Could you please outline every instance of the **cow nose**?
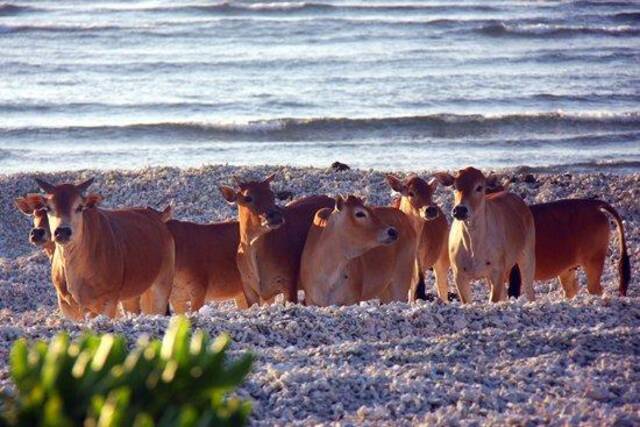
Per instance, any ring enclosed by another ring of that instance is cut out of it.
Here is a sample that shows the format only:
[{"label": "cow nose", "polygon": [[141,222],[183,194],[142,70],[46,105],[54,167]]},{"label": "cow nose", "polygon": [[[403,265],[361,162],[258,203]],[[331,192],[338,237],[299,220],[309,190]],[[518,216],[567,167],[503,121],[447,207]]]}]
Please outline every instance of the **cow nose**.
[{"label": "cow nose", "polygon": [[45,235],[45,230],[41,228],[33,228],[30,233],[30,237],[32,241],[42,241]]},{"label": "cow nose", "polygon": [[398,239],[398,234],[397,230],[393,227],[389,227],[387,230],[387,235],[391,241],[394,241]]},{"label": "cow nose", "polygon": [[438,213],[438,211],[436,207],[434,206],[430,206],[425,209],[425,215],[426,219],[433,219],[437,217]]},{"label": "cow nose", "polygon": [[279,211],[275,210],[274,210],[267,212],[266,218],[269,224],[278,224],[282,223],[283,219],[282,215]]},{"label": "cow nose", "polygon": [[462,220],[466,219],[468,215],[468,210],[466,206],[462,205],[458,205],[453,208],[452,213],[452,214],[455,219]]},{"label": "cow nose", "polygon": [[68,242],[72,234],[72,232],[71,228],[67,227],[57,227],[54,233],[55,240],[59,242]]}]

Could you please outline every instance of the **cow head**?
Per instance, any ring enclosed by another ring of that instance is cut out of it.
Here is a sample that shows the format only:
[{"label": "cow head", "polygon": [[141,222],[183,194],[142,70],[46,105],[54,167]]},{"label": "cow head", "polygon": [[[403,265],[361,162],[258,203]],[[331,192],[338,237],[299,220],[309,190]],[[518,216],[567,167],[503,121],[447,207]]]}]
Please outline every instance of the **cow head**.
[{"label": "cow head", "polygon": [[238,205],[241,217],[246,216],[249,221],[263,232],[267,232],[279,228],[286,222],[281,207],[277,206],[275,202],[275,196],[270,187],[271,182],[275,177],[274,173],[261,181],[242,182],[236,179],[237,189],[227,186],[220,186],[219,189],[225,199],[230,203],[234,203]]},{"label": "cow head", "polygon": [[45,200],[41,194],[29,194],[24,197],[19,197],[15,199],[15,207],[26,215],[32,217],[33,223],[33,227],[30,232],[29,237],[29,241],[33,244],[39,246],[51,241],[51,235],[46,210]]},{"label": "cow head", "polygon": [[465,221],[471,219],[473,215],[484,208],[486,196],[487,187],[494,185],[497,178],[494,174],[488,178],[479,170],[472,167],[469,167],[459,171],[454,175],[444,172],[436,173],[435,176],[443,186],[454,186],[454,207],[452,211],[452,215],[456,220]]},{"label": "cow head", "polygon": [[37,184],[46,194],[43,198],[49,224],[49,228],[52,234],[53,241],[59,244],[64,245],[75,240],[83,228],[84,211],[97,205],[102,199],[101,195],[95,194],[84,195],[86,191],[93,181],[93,178],[78,185],[68,184],[63,184],[56,186],[40,179],[36,179]]},{"label": "cow head", "polygon": [[394,243],[399,237],[398,232],[395,228],[383,222],[370,207],[366,206],[362,199],[361,199],[350,194],[346,199],[341,196],[337,196],[334,210],[332,214],[333,220],[336,228],[341,233],[340,238],[350,254],[355,255],[359,255],[375,247],[382,245],[388,245]]},{"label": "cow head", "polygon": [[437,205],[433,201],[433,197],[438,185],[438,179],[432,178],[428,183],[420,177],[414,175],[406,178],[404,181],[397,177],[389,174],[386,177],[388,183],[393,190],[399,193],[408,201],[412,208],[419,212],[422,217],[426,220],[432,220],[437,218],[440,212]]}]

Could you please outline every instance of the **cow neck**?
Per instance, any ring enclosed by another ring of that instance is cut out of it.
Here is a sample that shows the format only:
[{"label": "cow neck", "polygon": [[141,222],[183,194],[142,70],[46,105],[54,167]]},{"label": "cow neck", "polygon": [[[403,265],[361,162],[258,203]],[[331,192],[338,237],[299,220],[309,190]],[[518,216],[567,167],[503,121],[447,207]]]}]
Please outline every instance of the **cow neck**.
[{"label": "cow neck", "polygon": [[358,251],[350,250],[345,244],[345,240],[340,235],[341,231],[337,226],[333,213],[327,220],[325,226],[322,230],[315,253],[316,262],[314,269],[322,279],[328,278],[327,282],[333,284],[338,280],[338,276],[344,271],[351,260],[361,255],[366,251]]},{"label": "cow neck", "polygon": [[258,216],[254,214],[247,208],[243,206],[238,206],[239,222],[240,244],[245,247],[250,247],[255,243],[257,239],[265,234],[270,230],[266,230],[261,226],[261,222]]},{"label": "cow neck", "polygon": [[91,266],[92,269],[98,268],[100,263],[95,259],[95,257],[108,252],[105,247],[97,248],[101,240],[103,245],[107,244],[112,235],[106,220],[99,212],[98,208],[92,208],[84,211],[82,221],[83,225],[77,241],[72,241],[65,245],[55,244],[55,251],[59,251],[65,267],[69,268],[75,265],[84,266]]},{"label": "cow neck", "polygon": [[403,195],[400,200],[399,210],[405,214],[409,220],[417,236],[421,235],[425,222],[420,215],[420,211],[412,205],[407,197]]},{"label": "cow neck", "polygon": [[488,213],[487,204],[485,201],[479,209],[475,211],[472,218],[467,221],[459,221],[462,228],[462,233],[465,245],[468,249],[472,257],[481,256],[484,249],[484,245],[488,242],[487,238],[488,224]]}]

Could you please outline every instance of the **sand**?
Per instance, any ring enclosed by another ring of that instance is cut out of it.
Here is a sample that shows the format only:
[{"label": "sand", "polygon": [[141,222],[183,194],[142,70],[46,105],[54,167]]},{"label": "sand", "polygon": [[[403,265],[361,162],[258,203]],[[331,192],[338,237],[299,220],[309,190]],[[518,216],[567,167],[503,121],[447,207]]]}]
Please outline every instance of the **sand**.
[{"label": "sand", "polygon": [[[489,305],[487,287],[480,283],[474,287],[476,303],[463,307],[455,302],[447,306],[438,302],[398,303],[382,306],[373,301],[350,307],[310,308],[289,304],[238,311],[230,304],[210,304],[191,317],[194,324],[215,334],[227,330],[234,337],[233,354],[248,350],[259,356],[252,373],[238,393],[254,402],[253,425],[293,424],[364,423],[377,425],[507,423],[522,425],[551,424],[640,425],[640,292],[637,279],[640,248],[640,174],[534,174],[525,181],[526,170],[503,171],[506,178],[514,178],[510,188],[531,203],[570,197],[598,197],[613,203],[625,220],[626,234],[632,265],[632,278],[628,298],[617,297],[618,279],[614,268],[618,258],[616,237],[612,232],[611,254],[603,276],[605,295],[597,298],[586,294],[583,276],[579,297],[565,302],[558,282],[536,283],[537,302],[514,301]],[[105,196],[104,207],[146,205],[161,208],[172,202],[176,218],[203,222],[235,217],[235,210],[221,198],[216,185],[232,182],[231,175],[259,178],[276,171],[275,190],[290,192],[296,197],[314,193],[363,195],[373,204],[388,204],[392,196],[381,172],[352,170],[343,172],[307,168],[210,166],[196,169],[150,168],[138,171],[68,172],[40,175],[53,182],[79,181],[95,175],[94,190]],[[46,256],[27,242],[31,220],[13,208],[14,197],[37,190],[30,175],[0,175],[0,325],[0,387],[11,388],[7,370],[8,351],[16,337],[49,338],[62,329],[77,334],[86,329],[124,334],[133,340],[141,334],[161,335],[167,325],[168,317],[130,316],[114,321],[101,317],[76,324],[62,318],[57,309]],[[449,212],[451,191],[440,188],[437,197]],[[433,277],[426,279],[432,293]]]}]

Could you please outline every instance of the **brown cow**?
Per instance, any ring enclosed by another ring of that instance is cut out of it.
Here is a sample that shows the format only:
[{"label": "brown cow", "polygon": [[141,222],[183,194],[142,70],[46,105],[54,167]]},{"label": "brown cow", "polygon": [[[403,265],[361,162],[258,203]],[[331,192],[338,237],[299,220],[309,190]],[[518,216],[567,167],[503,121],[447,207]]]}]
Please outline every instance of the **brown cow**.
[{"label": "brown cow", "polygon": [[55,186],[37,178],[38,186],[47,193],[43,200],[47,207],[49,224],[55,244],[54,268],[63,267],[69,292],[80,305],[93,313],[101,313],[115,318],[119,301],[140,299],[140,306],[144,313],[165,314],[174,272],[174,242],[160,215],[151,209],[132,209],[108,210],[96,208],[102,197],[95,194],[83,195],[94,179],[89,180],[79,185],[65,184]]},{"label": "brown cow", "polygon": [[592,294],[602,295],[602,287],[600,281],[609,245],[610,230],[609,221],[603,210],[610,214],[617,224],[621,257],[618,267],[620,281],[619,290],[620,295],[626,295],[630,277],[630,264],[625,241],[622,219],[616,210],[605,201],[582,199],[569,199],[547,203],[531,205],[530,208],[534,218],[536,233],[536,263],[535,280],[547,280],[558,276],[567,298],[573,298],[578,290],[578,285],[575,268],[579,266],[584,268],[587,278],[588,291]]},{"label": "brown cow", "polygon": [[38,194],[29,194],[24,197],[19,197],[15,199],[15,204],[18,209],[25,214],[33,218],[33,227],[30,232],[29,237],[30,242],[35,245],[41,247],[48,257],[52,265],[51,274],[52,282],[56,291],[56,295],[59,308],[65,317],[75,320],[81,320],[84,316],[85,312],[80,305],[76,302],[68,291],[63,266],[56,260],[54,263],[55,251],[55,245],[51,238],[48,219],[43,198]]},{"label": "brown cow", "polygon": [[458,172],[456,177],[444,172],[434,174],[443,186],[454,186],[455,205],[452,212],[454,219],[449,238],[449,252],[454,278],[462,303],[468,303],[472,301],[470,281],[482,278],[488,279],[491,289],[491,301],[496,302],[506,298],[505,283],[513,267],[517,264],[520,268],[522,285],[529,301],[533,301],[535,297],[532,284],[535,272],[535,228],[532,213],[522,199],[513,193],[503,192],[485,195],[487,180],[480,170],[470,167]]},{"label": "brown cow", "polygon": [[324,208],[317,212],[305,245],[301,262],[300,285],[305,292],[305,302],[309,305],[347,305],[378,297],[382,302],[407,301],[418,280],[418,267],[416,259],[417,237],[408,217],[397,209],[388,207],[367,207],[358,197],[348,196],[346,200],[337,196],[334,209]]},{"label": "brown cow", "polygon": [[448,302],[448,279],[449,263],[448,245],[449,225],[442,211],[433,201],[433,195],[439,183],[435,178],[429,184],[417,176],[410,176],[403,181],[392,175],[387,175],[387,181],[392,189],[401,194],[397,207],[409,218],[418,238],[418,244],[417,257],[421,275],[428,269],[433,268],[435,279],[435,288],[438,295],[443,301]]},{"label": "brown cow", "polygon": [[248,305],[270,302],[277,294],[284,293],[288,301],[297,302],[297,284],[301,255],[309,228],[317,211],[322,208],[333,206],[334,200],[325,196],[311,196],[294,201],[283,207],[276,206],[274,194],[269,186],[275,175],[271,175],[262,181],[238,182],[239,190],[226,186],[221,186],[220,190],[224,198],[230,203],[236,203],[238,207],[240,241],[237,252],[237,261],[243,284],[243,288]]},{"label": "brown cow", "polygon": [[239,242],[239,227],[237,221],[233,221],[209,224],[199,224],[175,220],[167,221],[167,226],[175,241],[175,272],[174,285],[171,295],[170,302],[175,312],[180,313],[199,310],[206,301],[230,299],[235,299],[237,306],[243,308],[247,306],[243,291],[242,282],[236,260]]}]

